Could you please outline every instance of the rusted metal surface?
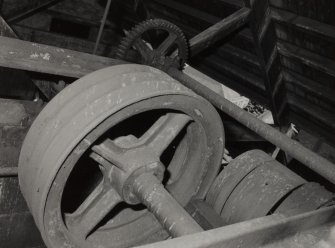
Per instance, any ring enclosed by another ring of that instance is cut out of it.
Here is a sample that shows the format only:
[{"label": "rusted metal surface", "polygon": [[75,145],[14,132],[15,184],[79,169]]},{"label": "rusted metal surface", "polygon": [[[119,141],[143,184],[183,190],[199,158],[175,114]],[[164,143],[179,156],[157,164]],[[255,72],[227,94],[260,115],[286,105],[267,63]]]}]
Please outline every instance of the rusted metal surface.
[{"label": "rusted metal surface", "polygon": [[330,236],[331,229],[335,227],[334,206],[316,211],[306,213],[287,218],[283,215],[273,215],[231,225],[195,234],[151,244],[139,246],[143,248],[164,248],[171,247],[200,248],[204,247],[208,248],[235,247],[247,248],[266,247],[311,247],[323,245],[333,246],[334,244]]},{"label": "rusted metal surface", "polygon": [[[221,162],[224,142],[222,124],[216,111],[209,103],[186,88],[161,71],[150,67],[137,65],[120,65],[104,69],[90,74],[67,87],[46,106],[34,123],[27,136],[20,156],[19,173],[21,187],[38,226],[47,245],[52,246],[64,246],[75,242],[83,246],[96,246],[108,244],[129,246],[135,244],[163,239],[167,234],[163,232],[160,224],[152,215],[142,209],[133,209],[126,205],[118,215],[109,222],[105,223],[88,235],[87,239],[76,239],[64,225],[66,220],[66,214],[74,213],[77,207],[63,206],[60,210],[60,203],[64,198],[63,193],[68,192],[69,202],[73,202],[77,194],[72,192],[70,187],[66,190],[65,186],[70,180],[70,172],[75,173],[75,168],[80,168],[79,173],[84,169],[95,168],[100,170],[96,163],[88,158],[80,160],[95,140],[108,130],[132,116],[149,111],[161,109],[168,111],[172,109],[182,112],[190,116],[193,121],[188,126],[182,144],[176,150],[178,156],[166,164],[172,180],[167,181],[166,188],[181,206],[185,206],[193,196],[203,199],[210,185],[217,173]],[[88,182],[76,173],[71,178],[78,176],[75,185]],[[92,166],[84,166],[89,161],[93,162]],[[79,200],[78,207],[84,199]],[[210,123],[206,120],[217,120]],[[160,125],[154,125],[156,130]],[[120,135],[116,130],[114,135]],[[154,148],[165,147],[160,145]],[[89,177],[94,179],[90,172]],[[43,123],[44,128],[39,127]],[[85,188],[80,185],[79,189]],[[93,189],[98,186],[94,184]],[[159,130],[168,130],[164,128]]]},{"label": "rusted metal surface", "polygon": [[316,183],[310,182],[303,185],[297,189],[292,192],[279,206],[275,211],[277,213],[301,213],[310,211],[318,209],[334,198],[334,194],[328,191],[322,186]]},{"label": "rusted metal surface", "polygon": [[216,178],[209,191],[206,197],[206,201],[211,205],[218,214],[221,214],[223,208],[227,200],[231,194],[237,186],[251,171],[267,162],[273,160],[262,151],[258,150],[252,150],[242,154],[237,157],[226,166]]},{"label": "rusted metal surface", "polygon": [[173,237],[178,237],[191,234],[200,232],[203,230],[187,212],[180,205],[164,188],[162,184],[157,179],[155,176],[148,174],[144,174],[135,179],[134,184],[135,190],[134,188],[135,193],[138,197],[148,208],[156,217],[159,221],[171,235]]},{"label": "rusted metal surface", "polygon": [[207,99],[218,108],[259,135],[273,144],[277,146],[294,158],[332,183],[335,184],[335,165],[322,157],[312,152],[296,141],[289,138],[284,134],[268,125],[235,105],[222,97],[205,86],[202,85],[193,79],[179,71],[171,68],[168,73],[174,78],[200,95]]},{"label": "rusted metal surface", "polygon": [[[257,69],[259,65],[251,58],[254,56],[242,56],[241,50],[237,52],[237,60],[241,60],[246,64],[252,64],[251,68],[245,69],[249,71],[240,73],[240,70],[229,70],[234,67],[225,66],[225,70],[228,71],[243,80],[250,95],[254,94],[251,88],[256,87],[261,93],[259,99],[264,99],[265,103],[275,106],[273,109],[276,115],[280,117],[286,108],[286,104],[291,105],[290,112],[294,114],[290,118],[303,124],[305,119],[310,119],[316,126],[308,123],[308,128],[319,130],[327,135],[327,130],[334,128],[332,114],[332,105],[331,90],[326,92],[317,90],[314,94],[312,90],[320,88],[315,81],[318,77],[315,75],[321,75],[321,81],[328,87],[334,74],[332,64],[333,57],[325,59],[314,53],[318,48],[311,48],[307,45],[301,49],[291,45],[287,39],[284,27],[276,29],[278,36],[278,30],[280,30],[280,42],[276,43],[273,38],[273,33],[274,29],[270,13],[264,11],[271,11],[270,5],[260,4],[260,8],[256,12],[260,12],[260,17],[266,16],[257,21],[255,25],[261,32],[257,34],[253,33],[253,38],[257,45],[258,51],[258,58],[261,58],[261,68],[266,75],[260,82],[261,74]],[[230,112],[238,112],[232,114],[235,119],[239,120],[245,125],[266,139],[268,139],[293,156],[313,170],[320,174],[333,183],[334,183],[334,166],[325,160],[313,154],[309,154],[308,151],[298,144],[282,137],[279,132],[257,122],[251,118],[243,118],[244,114],[233,108],[223,100],[219,100],[218,96],[210,93],[206,88],[201,88],[202,94],[215,102],[217,107]],[[74,77],[78,77],[86,72],[81,71],[80,73],[67,71],[63,68],[61,72],[49,67],[40,69],[44,72],[63,75],[65,73],[70,73]],[[315,208],[314,202],[321,203],[325,202],[325,198],[332,198],[329,194],[318,188],[315,192],[320,192],[319,197],[311,202],[311,208]],[[249,42],[251,36],[247,31],[239,35],[238,39]],[[309,66],[313,70],[311,79],[305,80],[307,76],[303,75]],[[296,27],[303,22],[306,24],[305,19],[296,19],[291,24]],[[190,80],[173,71],[171,74],[177,77],[183,78],[182,80],[190,82]],[[271,46],[264,45],[269,39],[268,33],[271,33]],[[298,90],[303,88],[303,99],[298,99],[296,96],[302,93]],[[282,91],[286,83],[289,94],[285,95]],[[236,63],[232,54],[233,48],[228,53],[233,61],[232,63]],[[310,25],[306,25],[302,27],[308,34]],[[326,33],[318,32],[318,35],[330,37]],[[301,190],[300,195],[304,199],[305,194],[301,186]],[[279,60],[279,55],[284,69],[277,64]],[[288,23],[286,14],[285,22],[282,21],[283,17],[277,22]],[[290,209],[293,203],[288,201],[293,198],[287,198]],[[223,54],[230,50],[226,48],[221,50]],[[300,82],[308,81],[307,86]],[[44,59],[43,53],[39,53],[40,57]],[[34,64],[35,68],[30,70],[36,70],[38,64]],[[256,172],[259,168],[254,168],[252,172]],[[55,65],[56,67],[60,65],[59,60]],[[264,37],[264,41],[256,39]],[[221,64],[215,60],[213,64]],[[325,29],[322,24],[321,31]],[[90,67],[87,71],[94,70]],[[255,1],[259,4],[263,1]],[[215,72],[220,71],[216,67]],[[279,194],[273,197],[283,196]],[[325,127],[323,131],[320,127]],[[321,48],[320,53],[324,52]],[[265,30],[271,30],[267,33]],[[95,67],[101,66],[102,63]],[[256,68],[255,72],[252,68]],[[263,182],[259,179],[259,183]],[[328,233],[328,229],[324,232]],[[313,95],[311,98],[309,94]],[[317,103],[316,107],[313,105]]]},{"label": "rusted metal surface", "polygon": [[[188,43],[181,29],[172,23],[162,19],[149,19],[151,20],[144,21],[133,27],[119,45],[116,57],[123,60],[128,60],[132,62],[146,64],[165,71],[170,67],[174,67],[180,69],[184,67],[189,55]],[[166,35],[165,39],[161,40],[158,35],[147,35],[154,30],[158,30]],[[132,51],[132,47],[136,48],[137,59],[128,58]],[[156,39],[160,40],[159,44],[154,44]],[[149,43],[152,48],[151,50],[148,45]]]},{"label": "rusted metal surface", "polygon": [[325,205],[333,199],[333,194],[317,183],[307,182],[279,163],[262,151],[254,150],[242,154],[236,158],[226,166],[218,176],[211,187],[205,200],[213,207],[217,214],[221,215],[225,225],[239,222],[273,213],[297,214],[315,210]]},{"label": "rusted metal surface", "polygon": [[224,226],[224,223],[222,219],[219,214],[216,213],[211,205],[209,205],[206,201],[197,199],[194,199],[189,202],[185,208],[186,210],[194,219],[204,230],[207,230]]},{"label": "rusted metal surface", "polygon": [[[105,177],[106,181],[110,180],[111,185],[116,188],[117,194],[121,196],[124,201],[131,204],[143,203],[155,216],[170,235],[174,237],[186,235],[191,233],[198,232],[202,230],[199,226],[180,205],[164,188],[161,182],[164,177],[164,167],[159,158],[163,152],[175,138],[178,133],[192,120],[189,116],[182,114],[169,114],[160,118],[142,137],[138,139],[133,136],[119,137],[116,141],[106,140],[102,144],[93,147],[93,151],[100,155],[93,156],[100,165],[104,167],[103,174],[107,173]],[[94,210],[95,216],[100,216],[104,211],[96,205]],[[115,200],[109,203],[114,207]],[[92,219],[88,223],[92,223]],[[108,161],[103,161],[104,158]]]},{"label": "rusted metal surface", "polygon": [[283,165],[274,160],[267,162],[251,171],[236,187],[231,193],[222,210],[221,215],[227,225],[264,216],[270,213],[273,208],[293,190],[306,182],[306,181]]}]

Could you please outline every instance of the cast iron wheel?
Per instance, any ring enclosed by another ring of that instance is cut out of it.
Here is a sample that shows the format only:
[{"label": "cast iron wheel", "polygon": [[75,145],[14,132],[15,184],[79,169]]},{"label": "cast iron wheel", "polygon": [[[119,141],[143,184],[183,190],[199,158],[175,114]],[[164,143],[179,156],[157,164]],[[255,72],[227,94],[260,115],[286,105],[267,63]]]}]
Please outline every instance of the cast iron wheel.
[{"label": "cast iron wheel", "polygon": [[[24,141],[19,160],[19,180],[21,189],[44,240],[48,247],[124,247],[164,239],[167,235],[153,215],[141,205],[129,205],[114,195],[112,189],[106,193],[104,167],[91,159],[93,146],[101,143],[109,138],[121,146],[131,147],[134,140],[152,138],[159,141],[155,147],[160,147],[160,158],[167,171],[163,181],[166,188],[182,206],[186,205],[192,197],[203,199],[218,172],[222,156],[224,140],[223,128],[220,117],[212,105],[183,86],[161,71],[147,66],[139,65],[118,65],[94,72],[76,81],[61,92],[44,108],[31,127]],[[82,226],[73,225],[73,217],[81,214],[90,227],[81,234]],[[178,131],[167,137],[159,137],[161,133],[154,130],[168,131],[171,123],[175,123]]]},{"label": "cast iron wheel", "polygon": [[[135,63],[139,63],[155,67],[165,71],[171,67],[174,67],[178,69],[183,69],[188,58],[189,50],[188,42],[182,30],[172,23],[162,19],[151,19],[142,22],[133,27],[125,37],[124,37],[119,46],[116,54],[116,58],[129,61]],[[135,52],[132,57],[131,52]]]}]

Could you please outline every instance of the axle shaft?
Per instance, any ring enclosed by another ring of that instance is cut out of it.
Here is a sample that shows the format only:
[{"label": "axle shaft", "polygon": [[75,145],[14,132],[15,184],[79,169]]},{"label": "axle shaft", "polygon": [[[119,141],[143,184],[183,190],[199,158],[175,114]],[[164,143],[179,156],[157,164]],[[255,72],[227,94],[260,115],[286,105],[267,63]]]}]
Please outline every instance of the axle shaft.
[{"label": "axle shaft", "polygon": [[144,173],[135,179],[133,185],[133,192],[138,198],[155,216],[158,220],[169,233],[173,237],[177,237],[195,233],[203,231],[203,230],[178,202],[167,192],[160,181],[153,175],[148,173]]}]

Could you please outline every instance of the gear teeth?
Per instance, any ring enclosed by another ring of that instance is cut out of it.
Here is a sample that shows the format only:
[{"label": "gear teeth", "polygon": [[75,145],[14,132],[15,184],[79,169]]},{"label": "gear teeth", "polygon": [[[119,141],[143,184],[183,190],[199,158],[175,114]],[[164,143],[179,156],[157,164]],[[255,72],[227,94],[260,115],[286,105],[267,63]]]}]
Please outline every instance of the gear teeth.
[{"label": "gear teeth", "polygon": [[133,27],[128,33],[121,41],[117,49],[116,54],[116,58],[124,60],[128,52],[132,47],[136,39],[140,38],[143,33],[149,30],[156,29],[162,29],[168,32],[174,32],[177,36],[178,53],[178,57],[180,61],[180,68],[177,69],[183,69],[188,58],[189,54],[189,45],[187,40],[182,30],[172,23],[162,19],[149,19],[138,24]]}]

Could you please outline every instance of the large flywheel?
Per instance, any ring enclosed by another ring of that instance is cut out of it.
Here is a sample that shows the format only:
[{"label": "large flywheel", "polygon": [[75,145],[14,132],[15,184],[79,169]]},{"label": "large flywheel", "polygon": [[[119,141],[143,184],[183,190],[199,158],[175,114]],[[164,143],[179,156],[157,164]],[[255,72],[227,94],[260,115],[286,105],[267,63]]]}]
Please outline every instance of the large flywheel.
[{"label": "large flywheel", "polygon": [[[183,86],[163,72],[148,66],[128,64],[110,67],[92,73],[78,80],[66,88],[47,105],[34,122],[25,139],[19,161],[19,177],[21,189],[45,242],[48,247],[124,247],[162,239],[183,234],[183,229],[176,229],[168,223],[175,213],[167,214],[163,210],[170,211],[164,206],[160,206],[160,201],[172,205],[174,200],[183,207],[193,198],[204,198],[220,167],[224,143],[223,127],[218,113],[208,102]],[[162,198],[155,203],[152,196],[146,193],[151,191],[167,190],[175,200]],[[165,214],[169,216],[165,219],[159,218]]]}]

